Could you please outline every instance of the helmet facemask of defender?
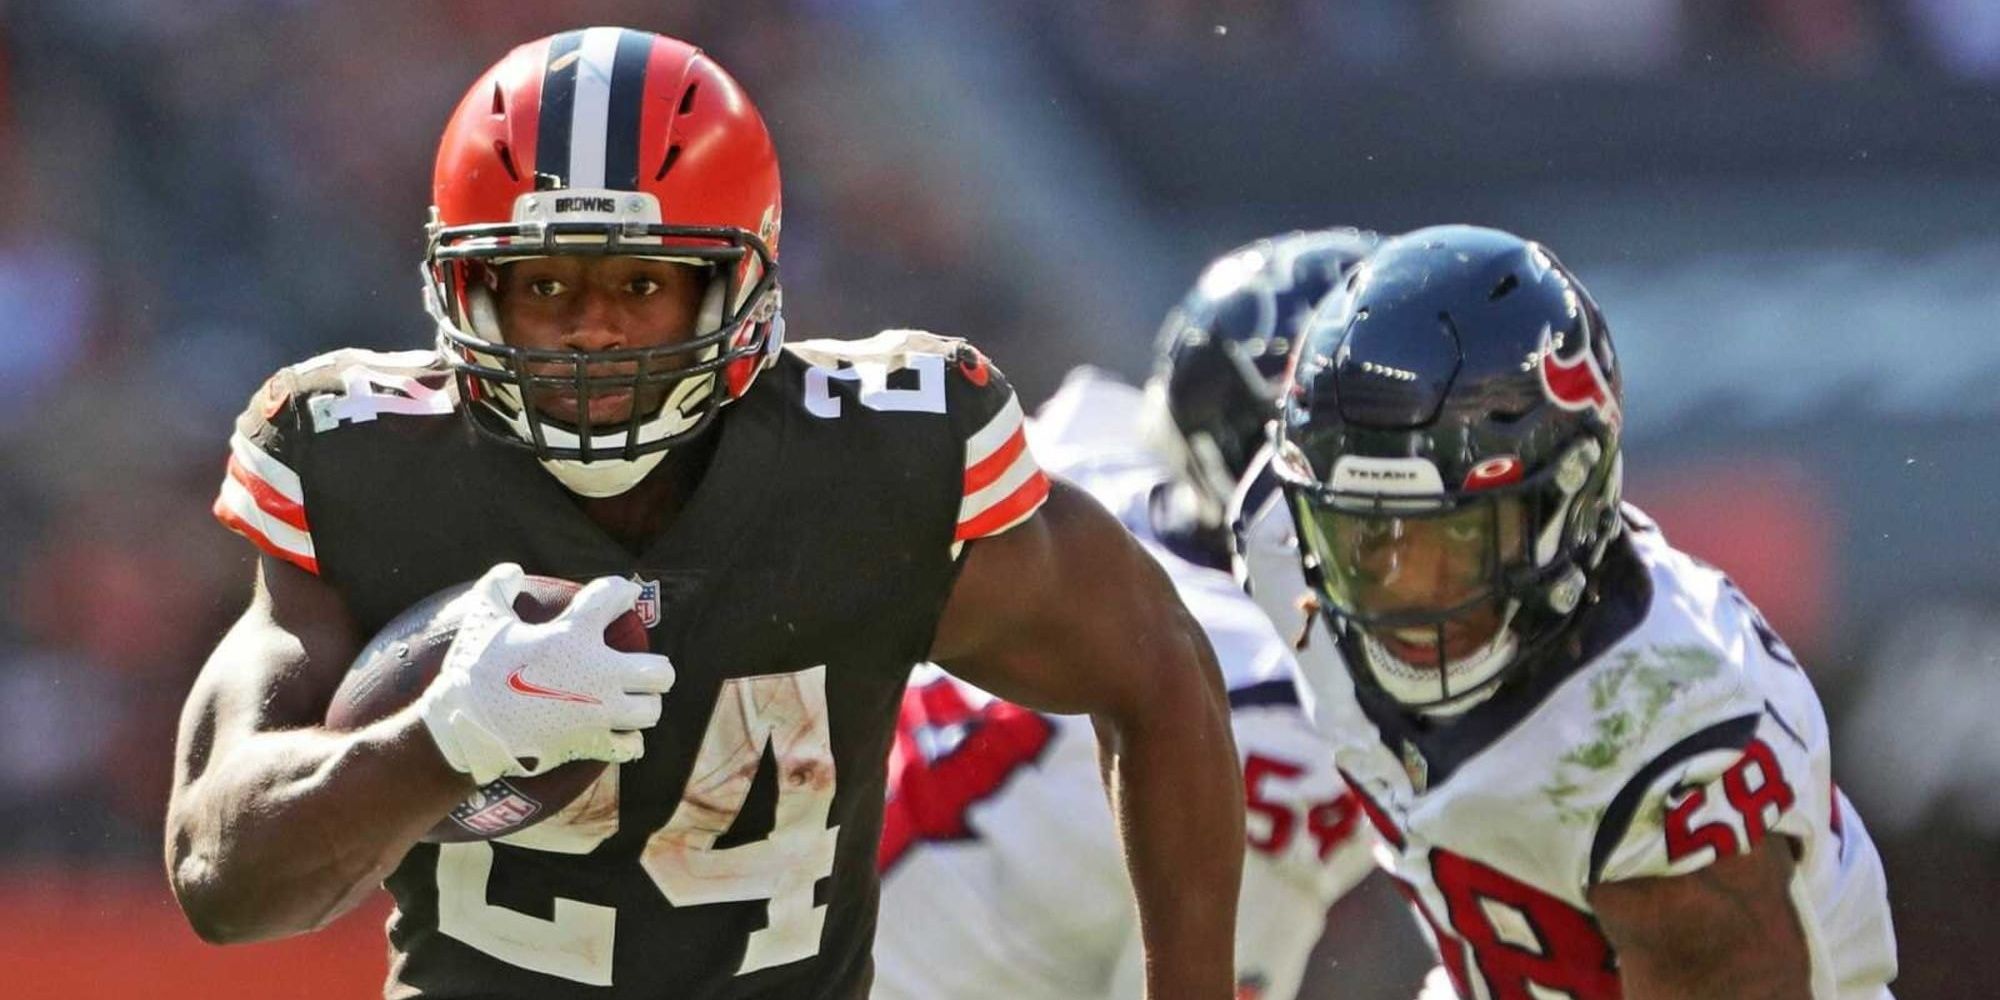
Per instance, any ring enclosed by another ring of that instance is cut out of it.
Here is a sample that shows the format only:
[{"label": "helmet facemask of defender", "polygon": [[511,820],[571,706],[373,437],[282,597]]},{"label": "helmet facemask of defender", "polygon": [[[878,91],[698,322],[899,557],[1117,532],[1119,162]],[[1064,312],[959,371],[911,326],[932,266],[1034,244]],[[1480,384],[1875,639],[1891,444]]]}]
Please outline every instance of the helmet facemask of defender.
[{"label": "helmet facemask of defender", "polygon": [[[425,267],[427,305],[438,324],[440,351],[454,369],[475,427],[488,438],[527,449],[571,491],[587,496],[613,496],[635,486],[672,448],[694,438],[774,359],[783,337],[775,270],[780,209],[776,157],[761,119],[732,79],[693,47],[660,35],[613,28],[590,28],[522,45],[476,82],[448,124],[438,157]],[[692,336],[658,346],[583,352],[508,344],[494,305],[500,270],[527,258],[570,256],[650,258],[698,268],[706,285]],[[592,401],[617,398],[631,400],[618,420],[592,421]],[[553,416],[543,400],[572,399],[571,420]]]},{"label": "helmet facemask of defender", "polygon": [[1390,240],[1314,315],[1285,406],[1274,463],[1301,541],[1302,559],[1358,683],[1410,710],[1445,717],[1483,701],[1571,620],[1619,523],[1618,389],[1608,334],[1583,289],[1541,248],[1489,230],[1447,226]]}]

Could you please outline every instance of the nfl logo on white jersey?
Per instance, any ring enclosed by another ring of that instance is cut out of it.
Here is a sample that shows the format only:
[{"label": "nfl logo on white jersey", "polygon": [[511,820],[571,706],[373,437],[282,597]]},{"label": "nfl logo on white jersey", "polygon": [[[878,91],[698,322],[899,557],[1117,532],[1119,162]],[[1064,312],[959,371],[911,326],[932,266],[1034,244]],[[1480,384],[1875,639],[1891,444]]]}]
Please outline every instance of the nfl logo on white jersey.
[{"label": "nfl logo on white jersey", "polygon": [[634,605],[634,610],[646,628],[651,629],[659,623],[661,609],[659,580],[644,580],[635,573],[631,579],[641,587],[641,592]]}]

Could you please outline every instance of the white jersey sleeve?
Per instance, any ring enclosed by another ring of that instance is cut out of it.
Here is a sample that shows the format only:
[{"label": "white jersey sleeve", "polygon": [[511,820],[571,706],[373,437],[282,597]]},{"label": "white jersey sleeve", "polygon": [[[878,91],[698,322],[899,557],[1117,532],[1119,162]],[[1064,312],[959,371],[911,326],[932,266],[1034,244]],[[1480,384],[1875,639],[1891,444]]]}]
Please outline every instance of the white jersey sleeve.
[{"label": "white jersey sleeve", "polygon": [[[1833,782],[1827,720],[1803,668],[1747,598],[1721,573],[1670,547],[1644,514],[1627,508],[1633,545],[1653,571],[1656,611],[1641,634],[1646,643],[1592,678],[1597,693],[1632,706],[1626,716],[1647,723],[1646,713],[1660,705],[1635,768],[1618,771],[1622,783],[1597,785],[1587,797],[1600,800],[1589,856],[1588,883],[1681,875],[1749,851],[1775,836],[1787,839],[1799,853],[1793,891],[1815,962],[1815,995],[1827,997],[1883,996],[1897,966],[1881,861],[1858,814]],[[1662,662],[1678,663],[1681,692],[1658,688],[1633,656],[1647,647]]]}]

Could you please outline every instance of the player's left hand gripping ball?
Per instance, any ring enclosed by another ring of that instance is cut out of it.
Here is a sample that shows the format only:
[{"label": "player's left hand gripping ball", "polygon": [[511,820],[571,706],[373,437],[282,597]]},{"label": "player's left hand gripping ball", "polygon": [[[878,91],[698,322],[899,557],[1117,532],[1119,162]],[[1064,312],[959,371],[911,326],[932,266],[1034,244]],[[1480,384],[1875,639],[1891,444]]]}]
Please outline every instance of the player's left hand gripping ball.
[{"label": "player's left hand gripping ball", "polygon": [[604,576],[585,585],[556,619],[540,624],[524,622],[512,606],[525,578],[518,564],[495,566],[463,596],[461,624],[438,676],[424,695],[423,718],[447,760],[482,784],[503,776],[537,775],[572,760],[630,761],[644,753],[641,731],[658,723],[662,709],[661,697],[674,685],[675,673],[666,656],[617,650],[605,642],[605,629],[633,609],[641,588],[630,580]]}]

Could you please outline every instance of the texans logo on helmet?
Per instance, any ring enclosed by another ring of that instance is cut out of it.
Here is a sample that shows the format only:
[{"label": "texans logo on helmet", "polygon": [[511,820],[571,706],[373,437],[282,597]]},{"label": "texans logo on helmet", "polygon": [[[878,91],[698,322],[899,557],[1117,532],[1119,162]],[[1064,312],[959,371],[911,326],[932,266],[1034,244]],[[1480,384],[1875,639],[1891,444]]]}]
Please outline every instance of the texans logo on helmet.
[{"label": "texans logo on helmet", "polygon": [[1618,428],[1622,422],[1622,414],[1609,382],[1592,354],[1586,336],[1584,346],[1574,359],[1562,359],[1555,354],[1552,330],[1545,329],[1540,352],[1540,372],[1542,385],[1547,396],[1563,409],[1575,411],[1594,410],[1612,428]]}]

